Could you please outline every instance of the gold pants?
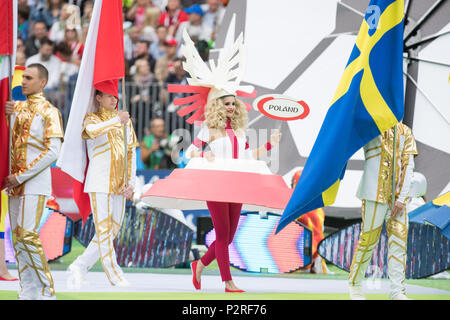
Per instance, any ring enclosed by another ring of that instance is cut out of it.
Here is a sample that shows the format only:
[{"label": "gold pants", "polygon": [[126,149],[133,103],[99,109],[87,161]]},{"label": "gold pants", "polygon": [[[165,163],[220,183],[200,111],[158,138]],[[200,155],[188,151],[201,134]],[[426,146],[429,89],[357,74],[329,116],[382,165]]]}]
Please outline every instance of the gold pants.
[{"label": "gold pants", "polygon": [[97,193],[91,192],[90,199],[96,234],[89,244],[85,251],[72,263],[86,272],[100,259],[106,275],[112,285],[116,284],[123,279],[123,272],[117,263],[117,259],[114,248],[113,241],[120,229],[124,214],[126,202],[124,196],[102,193]]},{"label": "gold pants", "polygon": [[408,227],[408,216],[405,210],[402,215],[392,218],[391,211],[389,205],[367,200],[363,200],[362,207],[362,225],[360,237],[352,261],[349,278],[350,285],[361,285],[365,275],[368,264],[372,257],[372,253],[378,242],[381,232],[383,222],[385,222],[388,235],[388,274],[391,284],[391,297],[401,293],[405,294],[404,279],[405,281],[406,254]]},{"label": "gold pants", "polygon": [[27,299],[54,298],[55,293],[53,280],[50,272],[49,267],[38,232],[40,222],[46,203],[46,196],[42,195],[27,195],[23,196],[9,197],[9,209],[11,228],[13,235],[13,239],[15,254],[19,276],[21,289],[19,293],[19,299]]}]

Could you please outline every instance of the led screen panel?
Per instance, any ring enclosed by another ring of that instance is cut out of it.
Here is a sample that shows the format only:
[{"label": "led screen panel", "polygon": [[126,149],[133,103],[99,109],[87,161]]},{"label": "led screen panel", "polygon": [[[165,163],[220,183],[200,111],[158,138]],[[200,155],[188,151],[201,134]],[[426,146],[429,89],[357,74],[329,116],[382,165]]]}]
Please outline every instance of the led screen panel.
[{"label": "led screen panel", "polygon": [[[293,222],[275,236],[275,232],[280,216],[269,213],[261,217],[259,213],[247,213],[241,215],[233,241],[229,247],[230,264],[235,267],[244,271],[252,272],[275,273],[289,273],[304,267],[311,263],[311,231],[298,222]],[[215,230],[213,229],[205,235],[205,244],[209,247],[216,238]]]}]

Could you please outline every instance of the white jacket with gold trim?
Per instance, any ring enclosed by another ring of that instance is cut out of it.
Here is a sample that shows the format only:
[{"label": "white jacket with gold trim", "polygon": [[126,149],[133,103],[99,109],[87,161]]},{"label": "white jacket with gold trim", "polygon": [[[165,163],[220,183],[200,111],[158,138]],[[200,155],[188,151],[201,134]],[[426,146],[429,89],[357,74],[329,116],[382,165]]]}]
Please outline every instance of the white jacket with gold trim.
[{"label": "white jacket with gold trim", "polygon": [[13,188],[8,192],[12,196],[22,196],[27,194],[51,196],[52,192],[51,165],[58,157],[64,135],[63,130],[61,114],[59,110],[48,102],[43,93],[40,93],[28,96],[26,101],[17,102],[15,106],[15,112],[11,118],[11,127],[13,128],[11,132],[11,173],[16,175],[16,179],[20,184],[17,188]]},{"label": "white jacket with gold trim", "polygon": [[[381,203],[391,204],[393,179],[392,178],[392,163],[394,128],[393,127],[372,140],[364,146],[365,161],[364,166],[364,170],[357,192],[356,196],[360,199],[375,201]],[[396,189],[396,200],[405,203],[409,190],[414,167],[414,156],[418,154],[416,143],[410,128],[401,123],[397,124],[396,164],[395,169],[396,177],[395,181]]]},{"label": "white jacket with gold trim", "polygon": [[[118,116],[118,112],[100,108],[99,111],[87,114],[84,120],[82,136],[86,141],[89,162],[85,182],[84,192],[97,192],[120,195],[125,183],[125,150],[123,132],[123,127]],[[128,147],[127,151],[128,173],[128,184],[134,187],[136,178],[136,147],[139,145],[130,119],[126,125],[127,129]]]}]

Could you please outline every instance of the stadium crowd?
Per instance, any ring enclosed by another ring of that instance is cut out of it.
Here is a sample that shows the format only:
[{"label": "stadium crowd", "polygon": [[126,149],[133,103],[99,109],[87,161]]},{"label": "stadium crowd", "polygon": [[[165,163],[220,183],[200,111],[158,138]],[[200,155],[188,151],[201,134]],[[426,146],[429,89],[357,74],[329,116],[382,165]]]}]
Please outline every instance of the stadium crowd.
[{"label": "stadium crowd", "polygon": [[[125,73],[127,102],[135,122],[145,122],[138,127],[137,134],[141,141],[142,167],[153,169],[172,168],[177,165],[164,160],[164,155],[170,153],[170,132],[177,128],[182,121],[169,121],[168,114],[173,96],[169,95],[166,89],[168,83],[186,84],[186,74],[182,67],[182,58],[179,50],[182,39],[182,31],[186,29],[204,60],[208,59],[210,49],[214,47],[215,36],[229,0],[123,0]],[[49,71],[50,77],[44,93],[48,100],[61,110],[65,123],[68,117],[94,5],[94,0],[18,0],[18,32],[16,64],[26,66],[32,63],[42,63]],[[138,112],[138,108],[146,108],[146,112]],[[172,113],[171,119],[176,116]]]}]

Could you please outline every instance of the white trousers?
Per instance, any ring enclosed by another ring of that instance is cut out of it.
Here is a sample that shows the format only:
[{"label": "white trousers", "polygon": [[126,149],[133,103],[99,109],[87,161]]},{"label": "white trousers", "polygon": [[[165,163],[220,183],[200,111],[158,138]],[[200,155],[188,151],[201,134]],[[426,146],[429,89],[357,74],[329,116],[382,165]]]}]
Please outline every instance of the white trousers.
[{"label": "white trousers", "polygon": [[388,235],[388,274],[391,284],[391,289],[390,296],[392,297],[400,293],[405,294],[405,288],[404,283],[405,279],[406,259],[406,255],[408,228],[408,216],[405,210],[402,215],[392,218],[391,211],[389,205],[367,200],[363,200],[362,209],[362,227],[360,237],[352,261],[349,278],[350,285],[361,285],[365,275],[368,264],[371,259],[373,250],[377,244],[381,233],[383,222],[385,222]]},{"label": "white trousers", "polygon": [[43,195],[27,195],[21,196],[9,197],[9,209],[11,228],[13,235],[13,239],[15,254],[19,276],[21,289],[19,293],[19,299],[27,299],[54,298],[55,293],[53,280],[49,268],[48,262],[45,255],[41,241],[39,237],[38,229],[46,203],[47,198]]},{"label": "white trousers", "polygon": [[113,286],[123,279],[123,272],[117,263],[117,259],[114,248],[113,241],[120,229],[123,219],[126,201],[124,196],[102,193],[97,193],[93,192],[89,193],[91,206],[95,228],[95,235],[84,252],[72,263],[79,267],[86,273],[100,258],[102,265],[107,277]]}]

